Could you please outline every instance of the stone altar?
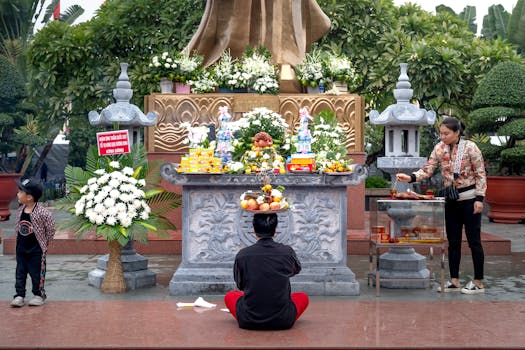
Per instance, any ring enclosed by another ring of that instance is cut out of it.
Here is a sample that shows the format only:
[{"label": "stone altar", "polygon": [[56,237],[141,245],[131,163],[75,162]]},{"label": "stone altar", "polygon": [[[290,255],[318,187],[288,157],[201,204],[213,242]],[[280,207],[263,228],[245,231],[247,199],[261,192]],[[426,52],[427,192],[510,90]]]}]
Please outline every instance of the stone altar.
[{"label": "stone altar", "polygon": [[[173,163],[166,163],[161,169],[161,176],[172,184],[181,185],[183,189],[182,242],[182,261],[170,281],[169,292],[173,295],[221,294],[236,288],[233,278],[233,263],[236,253],[242,248],[255,242],[251,220],[252,214],[240,208],[239,197],[246,190],[258,190],[262,185],[262,178],[255,175],[219,174],[181,174],[176,172]],[[354,165],[352,174],[338,175],[300,173],[270,176],[271,185],[283,185],[286,189],[285,195],[292,203],[293,209],[280,213],[275,241],[291,245],[296,251],[303,267],[301,273],[291,279],[293,291],[305,291],[310,295],[359,295],[359,285],[353,272],[347,266],[347,241],[346,237],[347,217],[347,186],[360,184],[367,176],[366,168],[361,165]]]}]

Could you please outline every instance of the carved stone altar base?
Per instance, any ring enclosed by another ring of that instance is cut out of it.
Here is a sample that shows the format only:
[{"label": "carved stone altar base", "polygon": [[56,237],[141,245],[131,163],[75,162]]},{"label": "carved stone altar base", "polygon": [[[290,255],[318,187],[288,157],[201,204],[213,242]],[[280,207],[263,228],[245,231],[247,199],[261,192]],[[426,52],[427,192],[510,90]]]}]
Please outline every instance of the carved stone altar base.
[{"label": "carved stone altar base", "polygon": [[[233,263],[236,253],[242,248],[255,243],[252,222],[253,214],[240,209],[239,197],[246,190],[257,190],[262,184],[262,180],[255,175],[205,174],[178,174],[172,164],[165,164],[161,169],[162,177],[173,184],[183,187],[182,260],[169,285],[169,291],[171,295],[221,294],[236,288],[233,278]],[[366,176],[366,169],[360,165],[355,165],[353,174],[346,175],[308,174],[290,174],[273,176],[270,180],[273,186],[282,185],[286,187],[286,195],[293,205],[293,209],[278,214],[279,222],[275,239],[294,248],[302,264],[302,272],[291,279],[293,291],[303,291],[311,295],[359,295],[359,283],[355,280],[355,275],[347,265],[346,215],[347,211],[347,186],[360,184]]]}]

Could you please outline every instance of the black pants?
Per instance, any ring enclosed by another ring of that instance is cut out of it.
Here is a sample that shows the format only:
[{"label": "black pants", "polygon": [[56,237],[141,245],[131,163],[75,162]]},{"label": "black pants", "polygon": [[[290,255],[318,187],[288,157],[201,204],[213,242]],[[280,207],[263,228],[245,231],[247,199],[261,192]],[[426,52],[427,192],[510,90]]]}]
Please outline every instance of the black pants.
[{"label": "black pants", "polygon": [[474,279],[482,280],[484,276],[484,252],[482,247],[480,234],[481,230],[481,213],[474,214],[474,199],[462,201],[450,202],[445,203],[445,212],[446,230],[448,242],[449,268],[451,278],[459,278],[459,269],[461,258],[461,250],[463,226],[465,227],[466,236],[471,252],[474,269]]},{"label": "black pants", "polygon": [[32,294],[44,297],[44,293],[41,287],[41,274],[46,272],[42,270],[45,265],[42,261],[42,251],[27,253],[17,251],[16,258],[17,263],[16,270],[16,278],[15,287],[16,293],[15,297],[18,296],[25,297],[26,293],[26,286],[27,274],[30,274],[32,285]]}]

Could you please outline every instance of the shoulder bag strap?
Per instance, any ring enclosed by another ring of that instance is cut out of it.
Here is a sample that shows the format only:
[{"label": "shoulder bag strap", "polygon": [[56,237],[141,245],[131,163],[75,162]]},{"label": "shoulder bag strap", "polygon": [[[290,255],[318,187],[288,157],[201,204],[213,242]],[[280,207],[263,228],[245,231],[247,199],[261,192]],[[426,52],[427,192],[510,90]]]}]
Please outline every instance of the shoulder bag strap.
[{"label": "shoulder bag strap", "polygon": [[460,168],[461,166],[461,162],[463,154],[465,147],[466,142],[464,140],[460,140],[459,143],[457,152],[455,160],[454,173],[454,180],[456,180],[459,175]]}]

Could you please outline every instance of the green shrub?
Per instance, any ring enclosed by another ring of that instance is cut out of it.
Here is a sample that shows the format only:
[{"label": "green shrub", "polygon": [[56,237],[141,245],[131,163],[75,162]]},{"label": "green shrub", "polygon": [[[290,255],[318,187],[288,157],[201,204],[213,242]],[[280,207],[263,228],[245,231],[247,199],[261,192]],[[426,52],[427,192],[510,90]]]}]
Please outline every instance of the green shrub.
[{"label": "green shrub", "polygon": [[365,188],[390,188],[390,184],[387,180],[382,177],[376,176],[370,176],[366,178],[365,183]]},{"label": "green shrub", "polygon": [[501,138],[505,143],[501,146],[495,146],[488,143],[477,142],[486,160],[493,164],[499,164],[498,172],[502,174],[515,175],[520,175],[525,164],[525,146],[521,140],[525,140],[525,66],[515,62],[502,62],[495,66],[481,81],[474,95],[473,102],[474,111],[470,113],[471,124],[468,131],[489,134],[493,133]]}]

